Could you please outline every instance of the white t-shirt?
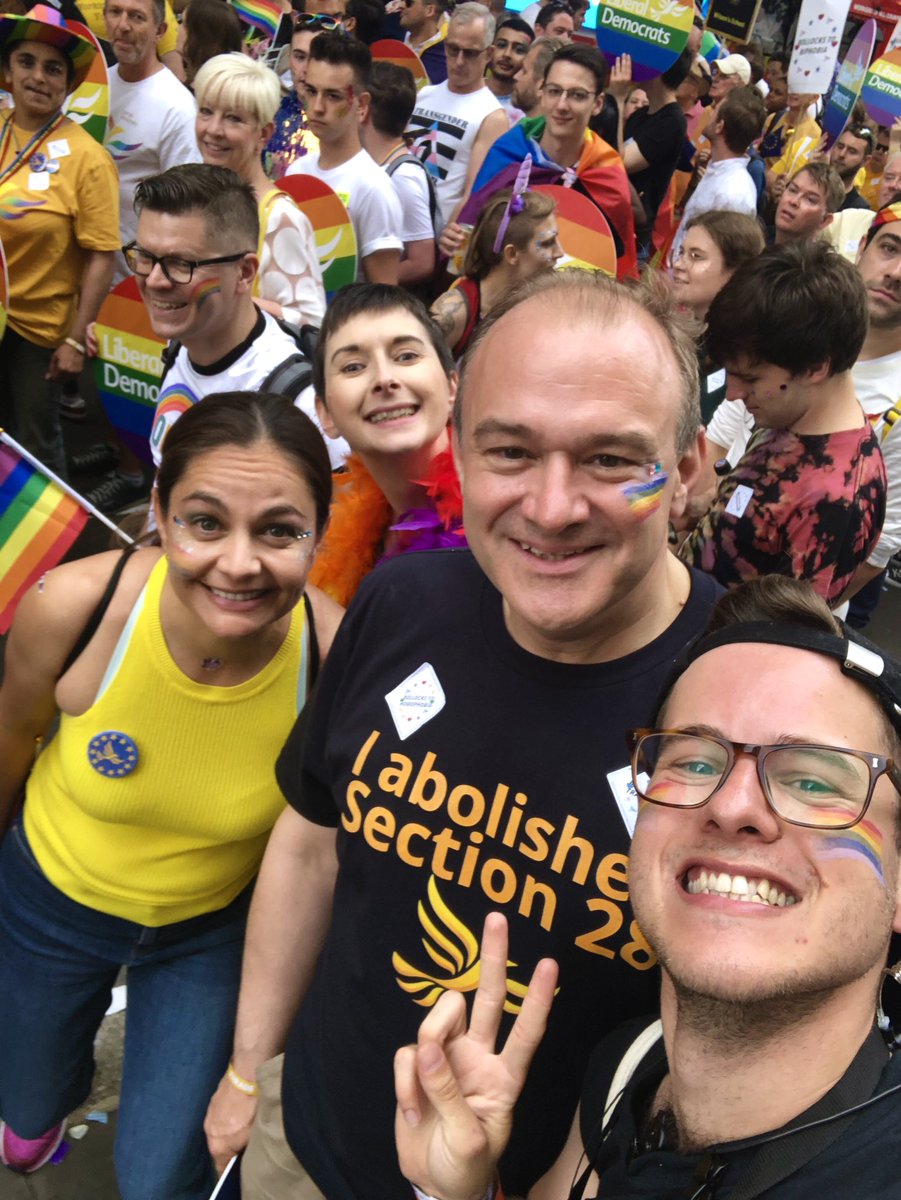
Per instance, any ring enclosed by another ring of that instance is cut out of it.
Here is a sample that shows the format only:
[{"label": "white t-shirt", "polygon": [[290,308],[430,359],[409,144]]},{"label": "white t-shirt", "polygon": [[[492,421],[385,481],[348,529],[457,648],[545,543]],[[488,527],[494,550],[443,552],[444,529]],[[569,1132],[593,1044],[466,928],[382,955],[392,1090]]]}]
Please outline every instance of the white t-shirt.
[{"label": "white t-shirt", "polygon": [[883,568],[901,548],[901,422],[897,422],[883,439],[885,427],[882,415],[901,400],[901,351],[880,358],[857,362],[852,368],[852,376],[859,401],[868,417],[879,417],[873,423],[874,430],[879,438],[886,471],[887,485],[885,518],[881,535],[868,560],[871,566]]},{"label": "white t-shirt", "polygon": [[671,261],[676,262],[688,223],[696,215],[710,211],[729,211],[755,216],[757,212],[757,190],[747,168],[750,159],[746,156],[710,163],[698,186],[686,204],[671,250]]},{"label": "white t-shirt", "polygon": [[287,169],[286,175],[310,174],[328,184],[344,203],[351,217],[357,241],[359,264],[357,276],[358,280],[366,279],[361,266],[364,258],[380,250],[402,250],[403,215],[396,191],[383,171],[362,147],[357,154],[338,166],[328,169],[319,167],[319,152],[311,152],[294,161]]},{"label": "white t-shirt", "polygon": [[467,94],[453,93],[446,82],[423,88],[419,93],[416,105],[408,126],[414,137],[412,151],[423,161],[435,180],[441,224],[446,225],[463,192],[472,148],[482,123],[489,114],[502,107],[487,85]]},{"label": "white t-shirt", "polygon": [[706,430],[707,440],[725,448],[725,457],[732,467],[736,466],[744,453],[754,427],[754,420],[742,400],[723,400],[714,413]]},{"label": "white t-shirt", "polygon": [[[298,353],[297,343],[269,314],[259,312],[257,323],[243,345],[234,348],[218,361],[207,366],[197,366],[190,359],[186,347],[181,346],[172,366],[165,375],[158,399],[150,439],[151,450],[155,465],[159,467],[162,443],[169,429],[188,408],[212,393],[238,391],[257,391],[270,374],[286,359]],[[351,451],[344,440],[324,437],[333,469],[342,465]],[[312,386],[307,386],[293,402],[322,430],[315,411],[315,398]]]},{"label": "white t-shirt", "polygon": [[840,255],[852,263],[856,263],[861,240],[866,234],[876,215],[874,211],[863,209],[849,209],[834,213],[832,221],[818,236],[832,245]]},{"label": "white t-shirt", "polygon": [[299,326],[305,323],[320,326],[325,311],[326,301],[321,268],[310,221],[289,196],[279,191],[269,202],[264,196],[265,226],[259,274],[259,296],[281,304],[284,320]]},{"label": "white t-shirt", "polygon": [[[122,81],[117,64],[109,70],[110,100],[110,127],[105,146],[114,160],[119,175],[120,231],[123,246],[134,240],[137,222],[133,204],[135,187],[142,179],[162,172],[173,166],[202,161],[195,139],[195,103],[192,95],[168,68],[163,67],[145,79],[134,83]],[[130,273],[120,252],[116,256],[115,283]]]},{"label": "white t-shirt", "polygon": [[412,162],[401,162],[389,177],[395,189],[400,203],[403,215],[402,236],[404,243],[419,241],[436,238],[432,222],[429,186],[424,169]]}]

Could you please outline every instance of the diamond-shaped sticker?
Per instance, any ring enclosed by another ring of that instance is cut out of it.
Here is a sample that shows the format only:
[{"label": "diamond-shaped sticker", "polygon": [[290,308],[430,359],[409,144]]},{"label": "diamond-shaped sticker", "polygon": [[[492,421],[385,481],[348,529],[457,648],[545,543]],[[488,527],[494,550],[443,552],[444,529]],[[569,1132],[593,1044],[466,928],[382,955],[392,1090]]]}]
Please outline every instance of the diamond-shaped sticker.
[{"label": "diamond-shaped sticker", "polygon": [[445,694],[432,665],[427,661],[385,696],[386,701],[400,739],[404,740],[439,713],[446,704]]}]

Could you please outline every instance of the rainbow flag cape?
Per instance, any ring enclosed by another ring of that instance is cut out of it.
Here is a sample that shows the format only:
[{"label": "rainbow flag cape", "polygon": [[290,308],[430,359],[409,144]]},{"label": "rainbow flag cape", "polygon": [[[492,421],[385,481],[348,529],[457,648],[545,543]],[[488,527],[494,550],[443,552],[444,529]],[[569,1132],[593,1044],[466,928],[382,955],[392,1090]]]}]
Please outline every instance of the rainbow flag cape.
[{"label": "rainbow flag cape", "polygon": [[282,9],[277,0],[230,0],[231,5],[241,20],[245,23],[261,30],[266,37],[274,38],[282,16]]},{"label": "rainbow flag cape", "polygon": [[[572,186],[598,207],[608,222],[616,245],[618,278],[637,277],[637,257],[635,245],[635,229],[628,178],[619,153],[591,131],[587,131]],[[471,196],[458,217],[459,221],[475,224],[485,204],[495,192],[512,184],[526,153],[532,153],[533,163],[530,181],[532,187],[542,184],[564,184],[567,172],[547,158],[539,144],[545,125],[545,118],[540,117],[523,119],[493,143],[475,180]]]},{"label": "rainbow flag cape", "polygon": [[0,429],[0,635],[8,632],[18,602],[27,589],[47,571],[57,565],[73,544],[85,525],[89,515],[95,516],[128,543],[133,540],[118,529],[113,523],[40,463],[4,431]]}]

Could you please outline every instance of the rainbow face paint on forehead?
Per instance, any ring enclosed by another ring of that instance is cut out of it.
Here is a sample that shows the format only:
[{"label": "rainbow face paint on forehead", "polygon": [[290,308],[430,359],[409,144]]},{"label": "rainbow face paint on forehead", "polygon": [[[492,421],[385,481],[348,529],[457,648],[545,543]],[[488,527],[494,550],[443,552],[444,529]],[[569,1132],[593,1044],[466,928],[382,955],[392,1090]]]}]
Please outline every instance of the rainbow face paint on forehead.
[{"label": "rainbow face paint on forehead", "polygon": [[882,864],[882,852],[883,834],[873,822],[863,819],[851,828],[836,830],[823,830],[819,835],[817,852],[819,857],[826,860],[846,859],[851,860],[863,860],[875,875],[880,885],[884,886],[885,882]]},{"label": "rainbow face paint on forehead", "polygon": [[642,521],[656,513],[660,508],[663,490],[669,478],[667,473],[663,471],[662,465],[659,461],[647,466],[647,471],[650,477],[647,482],[623,485],[622,492],[633,514]]}]

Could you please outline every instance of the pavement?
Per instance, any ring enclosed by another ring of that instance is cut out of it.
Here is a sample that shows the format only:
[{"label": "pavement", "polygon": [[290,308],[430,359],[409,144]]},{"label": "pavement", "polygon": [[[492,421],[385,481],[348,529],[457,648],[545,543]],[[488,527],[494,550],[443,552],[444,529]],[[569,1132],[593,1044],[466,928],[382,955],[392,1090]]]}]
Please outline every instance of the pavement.
[{"label": "pavement", "polygon": [[[112,1164],[112,1151],[115,1129],[126,1010],[104,1019],[95,1048],[97,1067],[93,1091],[86,1104],[71,1116],[70,1127],[87,1126],[81,1141],[68,1138],[69,1152],[59,1165],[51,1165],[28,1177],[17,1176],[0,1167],[0,1200],[120,1200]],[[886,588],[866,635],[895,656],[901,659],[901,588]],[[109,440],[109,430],[95,400],[89,397],[89,412],[85,421],[77,424],[66,421],[64,431],[68,453],[75,453],[98,441]],[[112,534],[96,520],[91,520],[68,557],[75,558],[110,548]],[[71,482],[85,490],[98,482],[96,478],[79,478]],[[88,1113],[107,1113],[108,1124],[86,1119]],[[89,386],[84,386],[83,394],[89,393]]]}]

